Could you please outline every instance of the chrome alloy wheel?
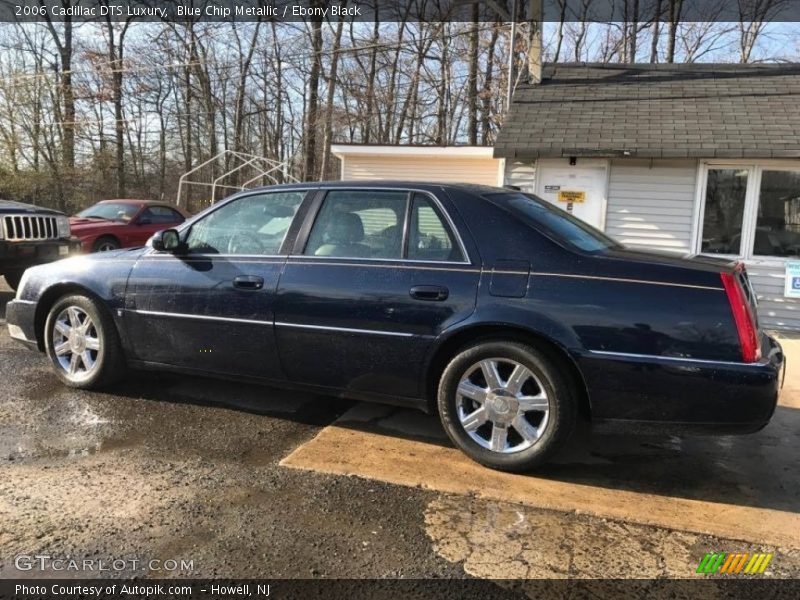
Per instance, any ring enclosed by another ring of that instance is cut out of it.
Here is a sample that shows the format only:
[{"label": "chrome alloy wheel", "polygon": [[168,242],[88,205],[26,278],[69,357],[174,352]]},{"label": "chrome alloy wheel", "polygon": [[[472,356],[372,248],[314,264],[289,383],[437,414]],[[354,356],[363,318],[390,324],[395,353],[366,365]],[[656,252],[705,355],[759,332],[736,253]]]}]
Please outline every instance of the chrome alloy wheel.
[{"label": "chrome alloy wheel", "polygon": [[68,378],[73,381],[81,381],[86,379],[93,373],[98,363],[98,356],[101,350],[101,343],[95,323],[82,308],[75,306],[69,306],[58,314],[54,324],[52,335],[52,348],[58,363]]},{"label": "chrome alloy wheel", "polygon": [[526,367],[515,360],[503,358],[491,358],[480,361],[468,369],[458,385],[456,406],[460,423],[471,439],[483,447],[494,452],[507,454],[527,450],[539,440],[547,427],[550,406],[546,391],[539,378]]}]

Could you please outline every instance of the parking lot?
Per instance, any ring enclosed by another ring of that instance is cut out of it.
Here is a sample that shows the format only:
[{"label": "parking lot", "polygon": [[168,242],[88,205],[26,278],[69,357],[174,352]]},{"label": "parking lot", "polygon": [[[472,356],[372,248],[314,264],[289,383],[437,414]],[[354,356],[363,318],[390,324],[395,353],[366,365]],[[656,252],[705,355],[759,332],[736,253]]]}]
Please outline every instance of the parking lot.
[{"label": "parking lot", "polygon": [[[782,401],[770,426],[751,436],[714,438],[630,437],[592,434],[586,427],[579,428],[569,447],[543,472],[526,476],[495,473],[472,463],[450,446],[433,416],[302,393],[174,375],[135,374],[107,393],[88,393],[64,388],[51,372],[48,360],[9,340],[3,317],[11,292],[0,284],[0,577],[35,577],[42,573],[18,570],[15,556],[41,554],[82,559],[135,559],[148,566],[140,577],[475,577],[494,578],[570,577],[691,577],[706,552],[773,552],[765,577],[797,577],[800,572],[800,481],[797,466],[800,426],[800,341],[784,340],[789,366]],[[162,565],[189,560],[192,569],[165,569]]]}]

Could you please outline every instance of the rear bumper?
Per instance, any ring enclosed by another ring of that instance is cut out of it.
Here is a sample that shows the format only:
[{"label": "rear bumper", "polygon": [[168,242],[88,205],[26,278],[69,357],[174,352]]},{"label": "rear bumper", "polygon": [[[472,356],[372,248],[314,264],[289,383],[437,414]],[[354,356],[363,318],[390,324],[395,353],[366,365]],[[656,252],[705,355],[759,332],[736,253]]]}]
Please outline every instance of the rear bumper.
[{"label": "rear bumper", "polygon": [[32,349],[39,349],[35,331],[35,320],[36,304],[30,301],[12,300],[6,306],[6,317],[7,325],[10,337],[24,344]]},{"label": "rear bumper", "polygon": [[762,360],[752,364],[718,361],[709,361],[669,357],[590,352],[578,359],[587,384],[593,419],[602,424],[634,428],[638,430],[715,432],[720,433],[745,433],[757,431],[767,424],[775,411],[785,372],[785,359],[780,343],[765,334],[762,341]]},{"label": "rear bumper", "polygon": [[29,267],[58,260],[80,251],[81,247],[80,243],[75,237],[68,240],[64,239],[44,241],[16,242],[6,242],[0,241],[0,274],[10,270],[23,270]]}]

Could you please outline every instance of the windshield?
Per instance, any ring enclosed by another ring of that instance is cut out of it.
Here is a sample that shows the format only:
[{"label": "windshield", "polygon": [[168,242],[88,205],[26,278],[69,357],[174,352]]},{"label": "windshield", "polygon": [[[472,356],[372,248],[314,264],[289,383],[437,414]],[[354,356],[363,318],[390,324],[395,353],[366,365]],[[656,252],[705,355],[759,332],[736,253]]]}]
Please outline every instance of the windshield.
[{"label": "windshield", "polygon": [[77,216],[87,218],[98,218],[118,221],[129,222],[140,208],[137,205],[124,203],[99,203],[80,212]]},{"label": "windshield", "polygon": [[532,195],[519,192],[487,194],[487,198],[527,221],[559,241],[564,242],[582,251],[589,252],[596,252],[608,249],[622,247],[619,243],[603,233],[579,219],[542,199]]}]

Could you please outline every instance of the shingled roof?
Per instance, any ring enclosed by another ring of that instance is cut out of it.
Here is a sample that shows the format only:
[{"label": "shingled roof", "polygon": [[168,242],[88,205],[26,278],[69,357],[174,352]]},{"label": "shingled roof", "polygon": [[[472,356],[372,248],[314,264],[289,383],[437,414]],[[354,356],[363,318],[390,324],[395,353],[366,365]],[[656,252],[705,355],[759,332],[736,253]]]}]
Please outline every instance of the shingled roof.
[{"label": "shingled roof", "polygon": [[508,115],[495,143],[494,157],[498,158],[577,157],[660,157],[747,158],[800,157],[800,64],[751,65],[709,64],[639,65],[559,64],[545,66],[542,84],[518,86]]}]

